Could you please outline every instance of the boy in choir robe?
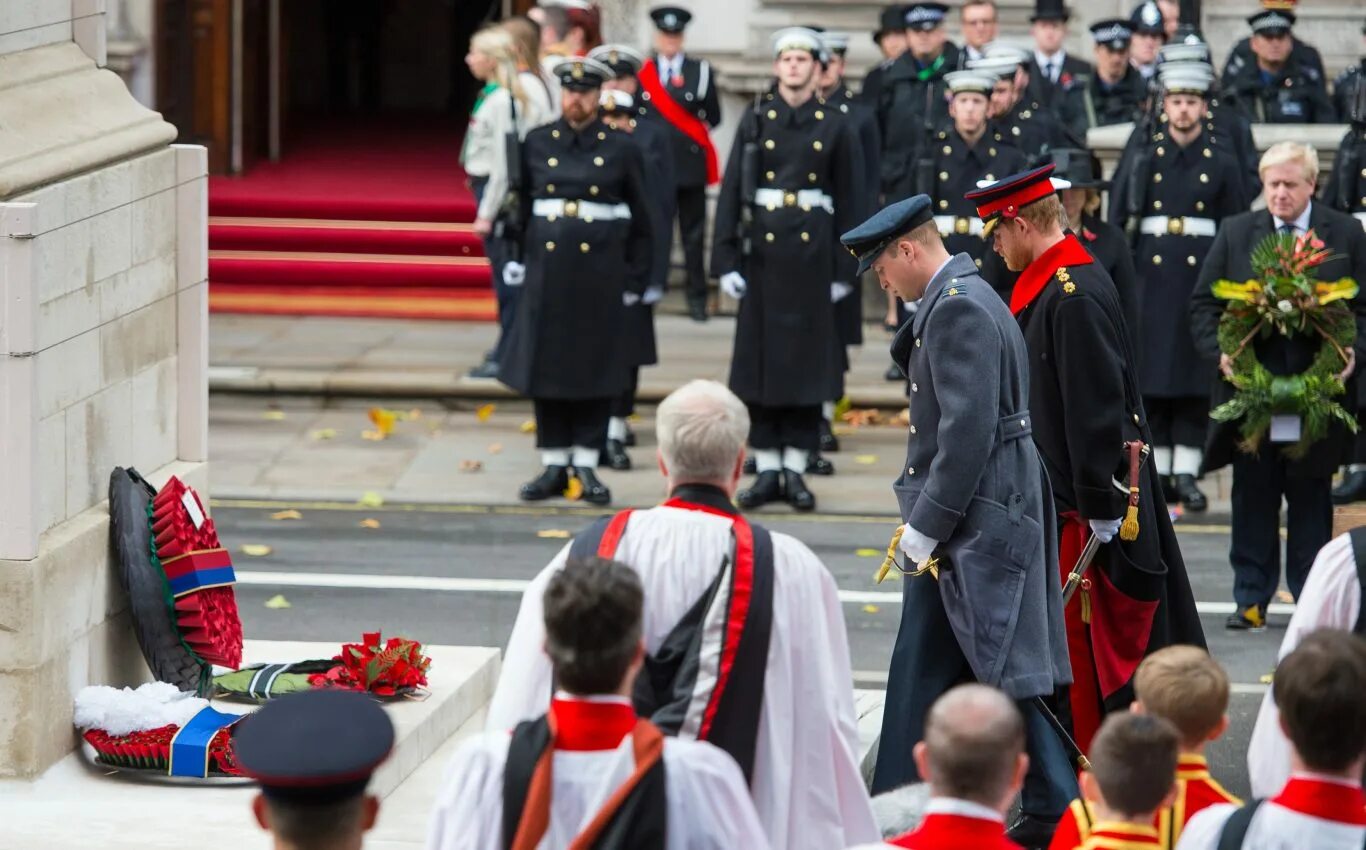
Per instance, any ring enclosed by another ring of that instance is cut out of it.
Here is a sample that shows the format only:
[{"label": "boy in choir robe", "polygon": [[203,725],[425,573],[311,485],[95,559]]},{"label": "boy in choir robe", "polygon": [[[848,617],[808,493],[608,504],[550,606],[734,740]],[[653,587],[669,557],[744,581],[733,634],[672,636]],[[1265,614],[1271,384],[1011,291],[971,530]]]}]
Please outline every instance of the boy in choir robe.
[{"label": "boy in choir robe", "polygon": [[1084,800],[1095,816],[1095,823],[1085,841],[1075,846],[1077,850],[1154,850],[1159,847],[1159,836],[1153,825],[1159,811],[1172,805],[1176,795],[1176,773],[1181,738],[1176,727],[1166,720],[1149,714],[1128,712],[1112,714],[1103,722],[1091,745],[1091,767],[1079,777]]},{"label": "boy in choir robe", "polygon": [[547,583],[544,596],[545,651],[551,656],[559,688],[547,712],[506,732],[492,732],[467,740],[455,755],[437,797],[427,844],[428,850],[550,850],[591,848],[595,850],[769,848],[737,765],[723,751],[705,742],[665,738],[655,725],[635,713],[629,696],[646,657],[642,637],[643,589],[633,569],[596,557],[570,563]]},{"label": "boy in choir robe", "polygon": [[652,719],[668,735],[709,741],[727,751],[739,764],[771,844],[784,850],[828,850],[880,839],[859,768],[858,739],[846,629],[835,580],[812,551],[794,538],[746,521],[732,502],[740,477],[750,423],[745,404],[720,382],[696,380],[673,392],[657,408],[658,461],[670,498],[656,508],[623,512],[594,523],[558,554],[525,591],[488,714],[486,729],[500,732],[544,713],[553,693],[553,660],[544,650],[543,602],[548,586],[569,560],[595,555],[624,562],[638,574],[645,590],[644,631],[646,671],[632,693],[637,712]]},{"label": "boy in choir robe", "polygon": [[[1221,665],[1202,648],[1186,645],[1164,647],[1143,660],[1135,677],[1135,701],[1131,707],[1132,711],[1162,718],[1172,723],[1181,735],[1181,747],[1176,776],[1176,795],[1173,804],[1160,810],[1154,823],[1162,850],[1174,849],[1187,822],[1198,812],[1213,805],[1227,803],[1241,806],[1241,801],[1226,790],[1211,776],[1205,754],[1206,746],[1221,737],[1228,727],[1229,679]],[[1071,850],[1089,838],[1096,819],[1094,810],[1083,798],[1073,802],[1062,819],[1050,845],[1050,850]]]}]

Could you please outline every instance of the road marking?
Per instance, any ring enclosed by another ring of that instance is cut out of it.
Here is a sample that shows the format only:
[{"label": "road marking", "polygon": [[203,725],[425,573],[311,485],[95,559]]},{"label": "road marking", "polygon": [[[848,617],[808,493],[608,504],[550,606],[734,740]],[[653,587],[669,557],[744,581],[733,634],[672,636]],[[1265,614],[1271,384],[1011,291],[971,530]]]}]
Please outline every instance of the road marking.
[{"label": "road marking", "polygon": [[[395,502],[375,508],[348,501],[217,498],[210,502],[212,508],[275,510],[290,508],[303,510],[347,512],[383,512],[484,515],[544,516],[577,516],[593,518],[615,514],[617,510],[560,506],[502,506]],[[760,513],[754,516],[763,521],[876,524],[894,526],[901,521],[894,515],[842,514],[835,513],[802,514]],[[1195,524],[1175,523],[1175,531],[1193,534],[1226,535],[1232,532],[1227,524]]]},{"label": "road marking", "polygon": [[[367,574],[270,571],[236,571],[237,582],[243,585],[413,591],[521,594],[530,586],[530,580]],[[902,597],[899,591],[876,591],[838,590],[839,600],[847,604],[900,604]],[[1197,613],[1208,615],[1228,615],[1236,609],[1233,602],[1196,602]],[[1274,603],[1270,607],[1270,614],[1293,614],[1295,605]]]}]

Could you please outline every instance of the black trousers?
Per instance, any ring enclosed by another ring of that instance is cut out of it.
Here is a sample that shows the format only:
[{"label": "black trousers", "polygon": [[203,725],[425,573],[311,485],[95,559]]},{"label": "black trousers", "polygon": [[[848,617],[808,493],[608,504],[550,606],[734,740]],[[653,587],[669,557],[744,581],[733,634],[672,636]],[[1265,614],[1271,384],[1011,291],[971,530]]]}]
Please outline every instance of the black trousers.
[{"label": "black trousers", "polygon": [[1318,550],[1330,540],[1332,531],[1331,478],[1287,476],[1287,464],[1276,446],[1264,445],[1257,455],[1238,454],[1233,461],[1232,506],[1232,539],[1230,561],[1234,571],[1234,599],[1240,607],[1269,604],[1276,590],[1280,579],[1281,551],[1279,514],[1283,496],[1287,505],[1286,581],[1292,595],[1298,598]]},{"label": "black trousers", "polygon": [[1209,423],[1209,401],[1206,396],[1190,397],[1151,397],[1145,396],[1143,400],[1144,406],[1152,432],[1155,446],[1170,447],[1179,445],[1200,448],[1204,446]]},{"label": "black trousers", "polygon": [[611,401],[610,417],[625,418],[633,415],[638,388],[640,370],[638,368],[631,370],[627,389],[619,396]]},{"label": "black trousers", "polygon": [[[936,581],[928,575],[903,579],[903,611],[891,661],[882,728],[871,791],[874,795],[920,780],[912,755],[913,746],[923,738],[925,719],[934,700],[955,685],[976,680],[950,626]],[[1029,766],[1021,796],[1022,812],[1046,821],[1057,821],[1080,790],[1065,746],[1032,699],[1016,702],[1025,720]]]},{"label": "black trousers", "polygon": [[749,438],[750,447],[756,450],[773,450],[789,447],[816,452],[819,448],[820,423],[822,419],[821,405],[784,407],[772,407],[747,402],[751,423]]},{"label": "black trousers", "polygon": [[[1355,436],[1352,458],[1352,463],[1366,464],[1366,428],[1361,428]],[[1358,422],[1366,423],[1366,410],[1359,410],[1357,414]]]},{"label": "black trousers", "polygon": [[704,237],[706,221],[706,186],[679,187],[676,194],[679,231],[685,259],[687,297],[690,303],[704,300],[707,295],[707,286],[704,268]]},{"label": "black trousers", "polygon": [[536,447],[546,449],[566,449],[577,446],[601,451],[605,448],[612,398],[586,400],[532,399],[537,429]]}]

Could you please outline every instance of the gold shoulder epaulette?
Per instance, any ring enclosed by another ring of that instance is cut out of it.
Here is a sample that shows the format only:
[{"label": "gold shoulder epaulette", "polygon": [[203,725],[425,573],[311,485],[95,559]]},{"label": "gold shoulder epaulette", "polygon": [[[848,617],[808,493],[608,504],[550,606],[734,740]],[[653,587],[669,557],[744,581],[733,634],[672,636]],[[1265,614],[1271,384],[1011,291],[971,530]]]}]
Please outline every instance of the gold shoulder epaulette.
[{"label": "gold shoulder epaulette", "polygon": [[1074,292],[1076,288],[1075,284],[1071,279],[1066,267],[1060,267],[1055,273],[1057,278],[1062,284],[1063,289],[1065,293],[1070,294]]}]

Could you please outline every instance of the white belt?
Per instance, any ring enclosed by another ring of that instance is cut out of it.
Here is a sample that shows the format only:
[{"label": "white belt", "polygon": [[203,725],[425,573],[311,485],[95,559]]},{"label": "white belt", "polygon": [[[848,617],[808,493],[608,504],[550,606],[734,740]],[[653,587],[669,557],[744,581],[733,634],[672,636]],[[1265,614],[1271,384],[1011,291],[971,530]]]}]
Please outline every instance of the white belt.
[{"label": "white belt", "polygon": [[1357,219],[1362,225],[1364,230],[1366,227],[1366,210],[1365,211],[1352,213],[1353,217]]},{"label": "white belt", "polygon": [[799,190],[794,192],[777,189],[766,189],[762,188],[755,191],[755,205],[773,210],[783,207],[801,207],[805,212],[818,206],[833,215],[834,206],[832,197],[821,190]]},{"label": "white belt", "polygon": [[954,234],[982,235],[984,231],[984,223],[982,219],[975,217],[968,217],[944,215],[935,215],[933,219],[941,235],[946,236]]},{"label": "white belt", "polygon": [[632,218],[629,205],[625,203],[610,204],[588,201],[543,198],[533,200],[532,211],[535,216],[550,219],[558,217],[580,218],[588,222],[599,220],[603,221],[628,220]]},{"label": "white belt", "polygon": [[1159,236],[1168,235],[1180,235],[1206,237],[1215,237],[1218,225],[1213,219],[1186,217],[1150,216],[1140,219],[1140,232],[1147,235]]}]

